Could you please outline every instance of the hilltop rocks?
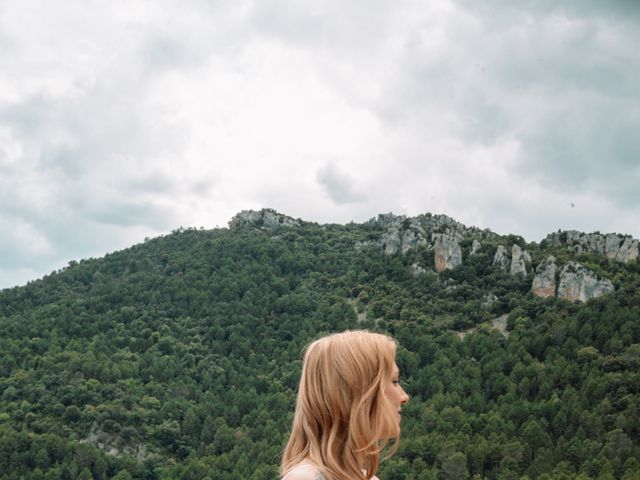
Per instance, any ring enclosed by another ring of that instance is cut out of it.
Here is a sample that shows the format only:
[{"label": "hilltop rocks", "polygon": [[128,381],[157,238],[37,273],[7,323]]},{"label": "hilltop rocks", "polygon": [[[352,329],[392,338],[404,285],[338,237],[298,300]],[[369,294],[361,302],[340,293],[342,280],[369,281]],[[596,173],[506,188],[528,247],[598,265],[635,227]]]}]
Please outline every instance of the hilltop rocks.
[{"label": "hilltop rocks", "polygon": [[418,225],[410,224],[408,228],[404,229],[399,225],[392,225],[388,228],[387,232],[383,233],[380,240],[380,244],[383,250],[386,255],[393,255],[399,252],[405,254],[411,249],[416,248],[416,246],[426,244],[425,231]]},{"label": "hilltop rocks", "polygon": [[607,234],[605,238],[605,255],[611,260],[615,259],[617,255],[621,242],[621,238],[614,234]]},{"label": "hilltop rocks", "polygon": [[566,245],[569,250],[579,254],[585,252],[597,253],[607,256],[610,260],[614,260],[626,263],[637,261],[639,250],[639,243],[637,239],[627,236],[611,233],[605,235],[598,233],[585,233],[572,230],[568,231],[560,231],[548,235],[543,241],[556,246],[561,246]]},{"label": "hilltop rocks", "polygon": [[[434,259],[435,267],[438,272],[448,269],[454,268],[462,263],[462,255],[459,243],[465,236],[472,235],[479,238],[486,238],[496,235],[488,230],[480,230],[474,227],[467,227],[445,215],[438,215],[426,214],[415,217],[397,216],[389,213],[380,215],[369,220],[365,225],[369,227],[386,229],[377,240],[356,241],[355,245],[356,249],[373,246],[379,246],[385,255],[405,254],[421,246],[434,251]],[[480,242],[475,238],[473,248],[480,249]]]},{"label": "hilltop rocks", "polygon": [[507,271],[509,264],[509,260],[507,255],[507,251],[503,245],[499,245],[494,256],[493,265],[499,268],[504,271]]},{"label": "hilltop rocks", "polygon": [[[592,298],[596,298],[614,291],[613,285],[609,279],[598,279],[595,273],[575,261],[570,261],[562,268],[557,289],[557,297],[571,302],[578,301],[585,302]],[[556,296],[556,270],[555,257],[550,256],[537,266],[532,286],[532,293],[537,296],[546,298]]]},{"label": "hilltop rocks", "polygon": [[417,238],[421,237],[426,240],[434,233],[443,233],[453,236],[459,240],[464,236],[471,233],[481,236],[494,236],[493,232],[472,227],[468,227],[461,223],[445,215],[422,214],[415,217],[408,217],[389,213],[387,214],[381,214],[369,220],[365,225],[373,227],[382,227],[389,231],[394,228],[399,230],[403,235],[405,231],[413,231]]},{"label": "hilltop rocks", "polygon": [[633,261],[637,261],[639,253],[639,241],[630,237],[626,237],[619,249],[616,256],[616,260],[624,263],[628,263]]},{"label": "hilltop rocks", "polygon": [[531,262],[531,256],[526,250],[522,250],[520,246],[515,243],[512,248],[512,256],[511,260],[510,271],[511,275],[518,275],[525,276],[527,275],[526,262]]},{"label": "hilltop rocks", "polygon": [[576,262],[570,261],[563,268],[560,274],[560,279],[558,287],[558,297],[572,302],[577,301],[585,302],[592,298],[596,298],[614,291],[614,287],[610,280],[606,279],[599,280],[593,272]]},{"label": "hilltop rocks", "polygon": [[282,227],[290,227],[299,226],[300,222],[292,218],[277,212],[271,209],[263,209],[259,211],[249,210],[244,210],[235,215],[229,222],[229,228],[254,227],[263,230],[273,230]]},{"label": "hilltop rocks", "polygon": [[473,239],[470,255],[474,255],[479,251],[481,247],[481,243],[476,239]]},{"label": "hilltop rocks", "polygon": [[427,244],[424,231],[420,226],[416,225],[412,225],[413,228],[405,231],[402,240],[401,252],[404,256],[410,249],[414,249],[418,246]]},{"label": "hilltop rocks", "polygon": [[537,266],[532,285],[532,293],[537,296],[546,298],[555,296],[556,290],[556,278],[555,280],[556,270],[555,257],[550,256]]},{"label": "hilltop rocks", "polygon": [[527,251],[522,249],[519,245],[515,244],[512,247],[511,256],[509,259],[508,251],[503,245],[499,245],[496,250],[492,264],[497,267],[506,272],[509,271],[511,275],[527,276],[527,263],[530,264],[532,260],[530,255]]},{"label": "hilltop rocks", "polygon": [[435,263],[436,271],[440,272],[446,269],[451,269],[462,264],[462,256],[461,249],[457,240],[452,236],[445,234],[434,234],[433,236],[435,241],[434,245]]},{"label": "hilltop rocks", "polygon": [[402,244],[401,231],[396,227],[392,225],[387,232],[383,234],[380,240],[381,247],[386,255],[392,255],[397,253],[401,248]]}]

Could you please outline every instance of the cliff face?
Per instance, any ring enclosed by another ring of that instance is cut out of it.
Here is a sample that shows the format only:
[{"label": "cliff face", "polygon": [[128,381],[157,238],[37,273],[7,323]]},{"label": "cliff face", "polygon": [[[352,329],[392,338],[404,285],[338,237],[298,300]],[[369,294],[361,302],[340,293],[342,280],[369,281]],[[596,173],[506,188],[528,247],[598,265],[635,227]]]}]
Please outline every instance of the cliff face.
[{"label": "cliff face", "polygon": [[481,244],[477,239],[473,239],[472,246],[470,254],[473,255],[475,255],[481,248]]},{"label": "cliff face", "polygon": [[[596,298],[614,291],[614,287],[611,281],[607,279],[598,279],[595,273],[575,261],[569,261],[561,270],[557,287],[557,297],[572,302],[578,301],[585,302],[591,299]],[[556,296],[556,257],[550,256],[537,266],[531,289],[534,295],[546,298]]]},{"label": "cliff face", "polygon": [[573,230],[556,232],[548,235],[543,241],[553,246],[566,246],[568,250],[577,253],[590,252],[604,255],[611,260],[615,260],[624,263],[628,263],[637,260],[639,252],[639,241],[631,237],[612,233],[607,234],[593,233],[584,233]]},{"label": "cliff face", "polygon": [[427,234],[423,227],[415,221],[411,221],[407,226],[403,225],[401,221],[389,224],[386,232],[382,234],[379,243],[381,247],[386,255],[393,255],[399,253],[405,254],[410,250],[415,248],[420,245],[427,245]]},{"label": "cliff face", "polygon": [[509,267],[509,261],[506,248],[502,245],[499,245],[494,256],[493,265],[496,266],[502,270],[506,272]]},{"label": "cliff face", "polygon": [[[368,221],[365,225],[373,227],[381,227],[385,229],[378,241],[373,240],[356,242],[355,248],[359,249],[367,246],[379,246],[386,255],[405,254],[416,248],[423,246],[434,251],[435,268],[438,272],[448,269],[454,268],[462,263],[462,252],[459,242],[464,238],[470,236],[486,238],[496,235],[489,231],[466,226],[445,215],[435,215],[427,214],[414,217],[398,216],[389,213],[380,215]],[[480,243],[474,237],[473,254],[480,248]]]},{"label": "cliff face", "polygon": [[584,302],[592,298],[596,298],[614,291],[614,287],[610,280],[606,279],[598,279],[594,272],[589,270],[577,262],[569,261],[563,268],[560,274],[560,279],[558,287],[558,297],[570,301],[580,301]]},{"label": "cliff face", "polygon": [[493,265],[504,271],[508,271],[513,275],[527,276],[527,264],[530,264],[532,260],[530,255],[527,251],[522,249],[519,245],[513,244],[511,251],[511,256],[509,256],[508,251],[503,245],[499,245],[494,256]]},{"label": "cliff face", "polygon": [[446,269],[451,269],[462,264],[462,256],[461,249],[457,240],[452,236],[444,234],[434,234],[434,238],[435,242],[434,246],[435,264],[436,271],[440,272]]},{"label": "cliff face", "polygon": [[512,252],[510,269],[510,273],[513,275],[527,276],[527,271],[526,264],[531,262],[531,256],[527,251],[522,249],[518,244],[514,244],[512,248]]},{"label": "cliff face", "polygon": [[626,237],[623,242],[618,251],[616,255],[616,260],[624,263],[628,263],[633,261],[637,261],[639,253],[639,241],[630,237]]},{"label": "cliff face", "polygon": [[270,209],[263,209],[259,211],[249,210],[244,210],[235,215],[229,222],[229,228],[234,229],[234,228],[251,227],[257,228],[263,230],[273,230],[282,227],[292,227],[301,225],[299,221]]},{"label": "cliff face", "polygon": [[[370,246],[380,248],[386,255],[407,254],[412,250],[421,247],[434,251],[434,267],[437,272],[455,268],[463,263],[461,241],[471,241],[469,255],[476,255],[482,248],[480,240],[488,240],[490,245],[495,245],[498,236],[491,231],[468,227],[445,215],[435,215],[427,214],[414,217],[399,216],[388,213],[379,215],[362,225],[372,228],[379,236],[369,234],[369,240],[356,240],[355,249]],[[612,281],[605,279],[599,279],[596,274],[577,262],[570,261],[564,265],[556,282],[557,265],[555,256],[549,256],[537,265],[531,288],[532,295],[546,298],[555,296],[570,301],[586,301],[614,291]],[[616,234],[584,233],[573,231],[560,231],[547,236],[543,242],[552,247],[565,247],[573,253],[592,252],[604,255],[611,260],[626,263],[638,260],[639,242],[631,237]],[[229,223],[230,228],[252,227],[265,231],[274,231],[279,228],[301,226],[302,222],[270,209],[265,209],[258,211],[241,211]],[[526,277],[531,267],[532,259],[530,254],[518,244],[513,244],[510,249],[498,244],[493,259],[493,265],[515,276]],[[416,262],[411,267],[411,274],[417,277],[425,274],[427,270]]]},{"label": "cliff face", "polygon": [[532,293],[537,296],[546,298],[555,296],[556,292],[556,270],[555,257],[550,256],[537,266],[532,285]]}]

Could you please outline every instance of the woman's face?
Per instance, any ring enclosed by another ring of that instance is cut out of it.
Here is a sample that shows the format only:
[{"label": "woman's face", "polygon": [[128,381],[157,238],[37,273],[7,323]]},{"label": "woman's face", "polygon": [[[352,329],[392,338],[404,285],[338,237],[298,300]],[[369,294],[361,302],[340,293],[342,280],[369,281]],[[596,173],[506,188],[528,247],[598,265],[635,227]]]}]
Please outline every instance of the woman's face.
[{"label": "woman's face", "polygon": [[391,378],[385,388],[385,395],[388,401],[389,408],[391,411],[389,413],[389,418],[396,419],[397,423],[395,423],[394,431],[389,432],[389,438],[393,438],[398,436],[400,432],[401,411],[402,405],[408,401],[409,397],[402,387],[399,381],[399,370],[396,364],[394,364],[394,370]]}]

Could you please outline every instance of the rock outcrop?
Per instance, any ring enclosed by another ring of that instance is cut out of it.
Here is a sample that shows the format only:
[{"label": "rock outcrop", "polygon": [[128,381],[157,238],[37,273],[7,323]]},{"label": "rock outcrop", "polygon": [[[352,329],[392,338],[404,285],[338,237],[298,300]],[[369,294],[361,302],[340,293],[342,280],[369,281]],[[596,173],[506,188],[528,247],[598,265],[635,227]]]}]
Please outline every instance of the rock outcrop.
[{"label": "rock outcrop", "polygon": [[440,272],[447,269],[451,269],[462,264],[462,258],[461,249],[457,240],[452,236],[445,234],[434,234],[434,247],[435,265],[436,271]]},{"label": "rock outcrop", "polygon": [[418,277],[425,274],[426,273],[426,269],[425,269],[416,262],[411,265],[410,269],[411,273],[414,277]]},{"label": "rock outcrop", "polygon": [[397,227],[393,226],[389,228],[389,230],[382,235],[380,240],[380,244],[383,250],[386,255],[393,255],[397,253],[401,250],[402,244],[402,238],[400,230]]},{"label": "rock outcrop", "polygon": [[615,290],[610,280],[606,279],[598,279],[594,272],[591,271],[582,265],[576,262],[570,261],[565,265],[561,271],[557,294],[559,298],[565,299],[572,302],[577,301],[585,302],[590,299],[599,297]]},{"label": "rock outcrop", "polygon": [[507,271],[509,267],[509,261],[506,248],[503,245],[499,245],[494,256],[493,263],[494,266],[498,266],[502,271]]},{"label": "rock outcrop", "polygon": [[630,237],[626,237],[619,249],[616,256],[616,260],[624,263],[628,263],[633,261],[637,261],[639,253],[639,241]]},{"label": "rock outcrop", "polygon": [[474,255],[479,251],[481,247],[481,243],[476,239],[473,239],[470,255]]},{"label": "rock outcrop", "polygon": [[404,255],[410,250],[415,248],[421,245],[427,245],[426,233],[422,227],[418,224],[414,222],[411,222],[410,227],[403,232],[401,249],[401,253]]},{"label": "rock outcrop", "polygon": [[605,238],[605,255],[611,260],[615,259],[619,250],[622,239],[618,235],[614,234],[607,234]]},{"label": "rock outcrop", "polygon": [[392,224],[387,231],[383,233],[380,239],[380,245],[386,255],[393,255],[397,253],[405,254],[410,250],[418,246],[427,244],[426,235],[423,229],[418,225],[411,223],[404,229],[402,225]]},{"label": "rock outcrop", "polygon": [[258,211],[250,210],[244,210],[235,215],[229,222],[229,228],[234,229],[234,228],[251,227],[257,228],[263,230],[274,230],[281,227],[293,227],[301,225],[299,221],[270,209],[263,209]]},{"label": "rock outcrop", "polygon": [[518,244],[514,244],[512,248],[512,252],[510,270],[511,275],[516,275],[527,276],[527,271],[526,264],[531,262],[531,256],[527,251],[522,249]]},{"label": "rock outcrop", "polygon": [[481,305],[483,308],[487,309],[494,305],[498,300],[498,297],[494,294],[490,292],[483,296],[483,301]]},{"label": "rock outcrop", "polygon": [[[378,240],[356,241],[355,249],[378,245],[386,255],[406,254],[413,249],[423,246],[429,249],[435,249],[435,242],[438,235],[446,235],[454,239],[457,244],[466,236],[471,234],[479,238],[488,238],[496,235],[489,230],[483,230],[473,227],[467,227],[445,215],[438,215],[426,214],[413,217],[400,216],[389,213],[380,215],[369,220],[365,225],[371,227],[384,229]],[[459,265],[458,258],[461,262],[461,255],[457,255],[457,250],[452,246],[453,250],[445,256],[449,257],[444,264]]]},{"label": "rock outcrop", "polygon": [[537,296],[546,298],[555,296],[556,292],[556,270],[555,257],[550,256],[537,266],[532,285],[532,293]]},{"label": "rock outcrop", "polygon": [[596,253],[604,255],[611,260],[616,260],[625,263],[637,261],[639,250],[639,244],[638,240],[628,236],[611,233],[605,235],[598,233],[585,233],[572,230],[568,231],[559,231],[548,235],[543,241],[551,245],[558,246],[566,246],[568,250],[578,254],[585,252]]}]

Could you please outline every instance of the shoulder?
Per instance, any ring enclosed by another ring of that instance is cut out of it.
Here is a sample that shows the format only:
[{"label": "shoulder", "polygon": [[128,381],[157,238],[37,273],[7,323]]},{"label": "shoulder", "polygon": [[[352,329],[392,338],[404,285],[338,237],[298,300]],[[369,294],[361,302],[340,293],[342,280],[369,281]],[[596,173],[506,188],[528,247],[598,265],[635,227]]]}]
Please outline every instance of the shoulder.
[{"label": "shoulder", "polygon": [[325,478],[319,470],[314,465],[303,463],[296,466],[287,473],[281,480],[325,480]]}]

